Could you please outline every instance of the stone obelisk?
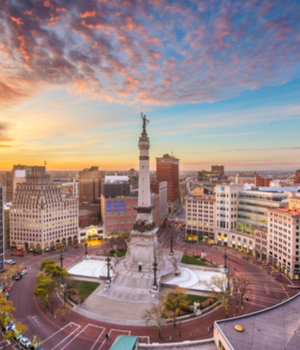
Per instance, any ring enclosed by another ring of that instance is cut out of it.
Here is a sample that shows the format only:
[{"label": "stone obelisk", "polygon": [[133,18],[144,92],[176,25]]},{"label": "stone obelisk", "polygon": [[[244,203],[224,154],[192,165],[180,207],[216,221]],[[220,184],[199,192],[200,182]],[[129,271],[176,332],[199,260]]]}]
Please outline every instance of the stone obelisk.
[{"label": "stone obelisk", "polygon": [[154,255],[158,264],[158,268],[162,268],[163,261],[162,256],[162,252],[157,240],[157,233],[158,229],[153,222],[151,200],[149,165],[149,154],[150,142],[146,131],[146,127],[149,122],[142,112],[141,117],[143,121],[143,128],[138,144],[140,152],[139,161],[139,178],[138,201],[138,205],[135,209],[137,210],[137,217],[131,235],[131,240],[128,245],[128,249],[124,263],[127,269],[133,269],[142,272],[151,272],[153,269]]}]

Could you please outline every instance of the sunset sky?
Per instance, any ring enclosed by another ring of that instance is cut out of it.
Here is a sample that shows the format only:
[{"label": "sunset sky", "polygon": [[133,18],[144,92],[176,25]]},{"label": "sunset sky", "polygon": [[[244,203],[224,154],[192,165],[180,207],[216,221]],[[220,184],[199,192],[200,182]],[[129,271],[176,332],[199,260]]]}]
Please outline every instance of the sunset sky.
[{"label": "sunset sky", "polygon": [[0,0],[0,149],[1,155],[0,170],[10,170],[14,164],[43,165],[45,159],[49,170],[78,170],[95,165],[102,169],[127,169],[138,166],[138,151],[137,144],[142,124],[140,113],[144,112],[150,121],[147,128],[151,143],[150,155],[151,169],[155,170],[155,157],[171,152],[180,159],[180,170],[196,170],[209,169],[211,164],[224,164],[226,170],[294,170],[300,167],[300,0],[242,0],[238,1],[214,0]]}]

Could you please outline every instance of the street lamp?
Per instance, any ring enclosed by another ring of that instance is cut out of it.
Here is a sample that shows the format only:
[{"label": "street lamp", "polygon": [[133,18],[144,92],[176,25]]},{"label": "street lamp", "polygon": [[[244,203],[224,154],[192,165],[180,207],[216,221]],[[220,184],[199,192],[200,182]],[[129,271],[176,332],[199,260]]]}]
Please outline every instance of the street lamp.
[{"label": "street lamp", "polygon": [[84,245],[85,245],[85,256],[89,255],[88,254],[87,251],[87,247],[88,245],[86,241]]},{"label": "street lamp", "polygon": [[153,289],[156,290],[158,289],[157,281],[156,276],[158,262],[157,264],[156,260],[156,256],[154,253],[154,257],[153,268],[154,276]]},{"label": "street lamp", "polygon": [[170,240],[171,245],[171,249],[169,255],[172,256],[174,255],[173,248],[173,235],[171,235]]},{"label": "street lamp", "polygon": [[223,257],[224,257],[224,269],[228,270],[226,269],[228,269],[227,266],[226,262],[228,257],[227,253],[226,255],[226,250],[225,248],[225,253]]},{"label": "street lamp", "polygon": [[110,270],[110,264],[111,258],[109,256],[109,252],[108,255],[106,259],[107,265],[107,273],[106,284],[110,284],[111,283]]},{"label": "street lamp", "polygon": [[63,268],[63,261],[64,259],[62,255],[63,251],[61,246],[61,254],[60,258],[61,264],[61,268]]},{"label": "street lamp", "polygon": [[51,312],[53,316],[53,305],[54,299],[50,299],[51,307]]}]

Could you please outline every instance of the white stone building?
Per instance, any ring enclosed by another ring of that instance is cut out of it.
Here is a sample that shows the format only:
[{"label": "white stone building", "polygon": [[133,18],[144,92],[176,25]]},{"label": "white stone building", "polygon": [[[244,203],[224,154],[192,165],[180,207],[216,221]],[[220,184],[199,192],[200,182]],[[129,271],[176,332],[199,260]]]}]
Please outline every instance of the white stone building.
[{"label": "white stone building", "polygon": [[188,239],[197,240],[201,240],[206,239],[214,240],[215,230],[214,222],[215,216],[215,195],[209,194],[204,194],[199,192],[196,188],[193,193],[185,198],[186,202],[186,234]]},{"label": "white stone building", "polygon": [[300,255],[299,243],[300,237],[300,197],[290,197],[288,207],[277,209],[269,209],[268,214],[268,230],[269,234],[268,247],[268,260],[274,264],[278,270],[284,273],[291,278],[300,279],[300,261],[299,263]]},{"label": "white stone building", "polygon": [[50,181],[50,176],[45,173],[45,167],[36,167],[31,174],[26,176],[26,182],[17,184],[13,202],[11,207],[10,216],[10,241],[12,246],[21,248],[25,250],[41,252],[58,247],[77,243],[78,239],[78,201],[75,199],[63,199],[62,190],[55,184]]}]

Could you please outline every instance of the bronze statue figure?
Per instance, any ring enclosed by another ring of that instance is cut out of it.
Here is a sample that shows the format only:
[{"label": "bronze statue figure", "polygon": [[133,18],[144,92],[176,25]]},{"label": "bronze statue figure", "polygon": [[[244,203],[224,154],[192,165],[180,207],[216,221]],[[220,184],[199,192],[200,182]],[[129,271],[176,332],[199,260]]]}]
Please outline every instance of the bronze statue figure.
[{"label": "bronze statue figure", "polygon": [[146,115],[143,115],[142,111],[141,113],[141,117],[143,121],[143,132],[146,132],[146,126],[149,122],[150,121],[146,119]]}]

